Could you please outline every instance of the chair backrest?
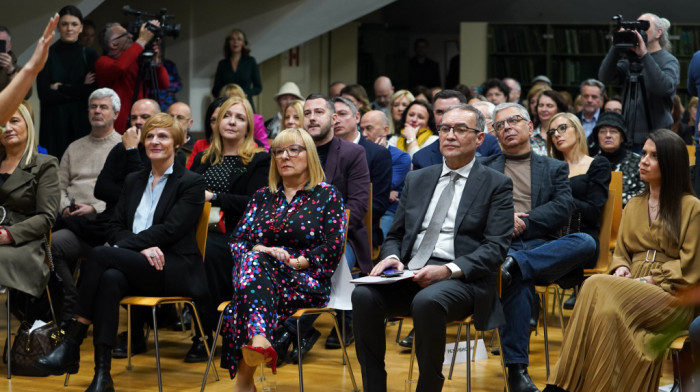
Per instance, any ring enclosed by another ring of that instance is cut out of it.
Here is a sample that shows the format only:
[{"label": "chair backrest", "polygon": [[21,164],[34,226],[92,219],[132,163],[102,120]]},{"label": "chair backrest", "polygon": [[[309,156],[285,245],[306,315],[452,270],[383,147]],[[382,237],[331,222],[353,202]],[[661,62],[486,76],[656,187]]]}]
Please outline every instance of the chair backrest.
[{"label": "chair backrest", "polygon": [[689,165],[691,166],[695,165],[696,158],[695,157],[696,151],[696,147],[693,145],[686,145],[689,157]]},{"label": "chair backrest", "polygon": [[[608,198],[604,206],[602,211],[600,232],[599,235],[599,242],[601,245],[609,243],[610,239],[613,220],[614,203],[616,203],[616,197],[617,191],[614,189],[609,189],[608,194]],[[584,269],[584,274],[588,275],[592,274],[605,272],[610,264],[610,251],[603,246],[601,246],[596,264],[596,266],[592,269]]]},{"label": "chair backrest", "polygon": [[[621,220],[623,207],[622,206],[623,180],[622,172],[614,171],[611,174],[611,180],[609,185],[609,189],[615,190],[615,199],[613,209],[612,227],[609,242],[609,249],[614,250],[618,233],[619,225]],[[606,242],[600,242],[602,250]]]},{"label": "chair backrest", "polygon": [[346,249],[348,235],[347,234],[347,230],[349,222],[350,215],[350,211],[349,209],[345,209],[345,220],[346,218],[345,225],[345,230],[346,228],[345,234],[343,248],[343,253],[345,253],[345,249]]},{"label": "chair backrest", "polygon": [[202,212],[198,220],[196,230],[196,238],[197,244],[204,261],[206,247],[206,243],[208,231],[208,227],[209,217],[211,209],[211,202],[205,202],[203,208]]},{"label": "chair backrest", "polygon": [[373,248],[372,222],[373,194],[373,186],[370,181],[369,188],[369,196],[368,209],[363,219],[368,232],[368,237],[370,252],[372,252]]}]

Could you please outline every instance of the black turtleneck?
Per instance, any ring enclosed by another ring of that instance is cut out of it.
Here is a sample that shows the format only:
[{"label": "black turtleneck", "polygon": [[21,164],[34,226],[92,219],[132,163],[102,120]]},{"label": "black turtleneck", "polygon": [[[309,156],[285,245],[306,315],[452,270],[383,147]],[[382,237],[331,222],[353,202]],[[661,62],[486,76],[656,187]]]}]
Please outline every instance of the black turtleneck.
[{"label": "black turtleneck", "polygon": [[606,152],[601,148],[599,154],[606,158],[610,162],[613,167],[621,163],[625,157],[626,153],[626,149],[624,145],[620,145],[620,147],[615,151],[611,153]]},{"label": "black turtleneck", "polygon": [[323,145],[317,146],[316,145],[317,152],[323,169],[325,170],[325,167],[330,148],[332,139],[327,143]]}]

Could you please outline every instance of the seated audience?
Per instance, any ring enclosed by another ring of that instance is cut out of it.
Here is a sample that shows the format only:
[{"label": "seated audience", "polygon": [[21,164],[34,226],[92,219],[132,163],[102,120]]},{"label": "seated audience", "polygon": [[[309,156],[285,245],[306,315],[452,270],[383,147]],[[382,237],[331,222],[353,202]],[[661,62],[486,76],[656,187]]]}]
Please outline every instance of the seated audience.
[{"label": "seated audience", "polygon": [[690,185],[687,150],[681,138],[668,129],[652,132],[644,144],[639,173],[647,185],[643,193],[631,199],[624,210],[613,259],[609,269],[610,275],[599,274],[587,279],[580,293],[570,321],[563,338],[561,355],[550,376],[546,392],[567,391],[571,392],[602,390],[629,391],[657,391],[665,349],[679,331],[687,328],[693,316],[693,307],[680,305],[675,295],[679,289],[695,284],[700,280],[700,254],[697,250],[698,244],[697,229],[700,225],[700,204]]},{"label": "seated audience", "polygon": [[574,203],[574,211],[568,222],[562,229],[562,235],[578,232],[587,233],[595,240],[596,246],[595,256],[587,261],[583,268],[591,268],[595,265],[600,247],[598,240],[600,229],[602,211],[608,197],[608,191],[611,175],[611,167],[607,159],[599,155],[590,158],[586,142],[585,133],[580,122],[575,114],[569,113],[558,113],[549,122],[549,130],[546,131],[548,156],[566,162],[569,167],[569,180]]},{"label": "seated audience", "polygon": [[410,103],[414,101],[415,99],[412,93],[407,90],[399,90],[393,94],[392,98],[389,104],[389,108],[390,112],[389,116],[390,122],[390,131],[388,136],[393,136],[402,129],[400,125],[403,113]]},{"label": "seated audience", "polygon": [[294,100],[287,105],[284,110],[283,121],[283,129],[298,128],[303,128],[303,108],[304,100]]},{"label": "seated audience", "polygon": [[341,97],[348,99],[356,106],[361,116],[368,112],[371,108],[367,92],[363,86],[358,84],[348,85],[343,88],[340,93]]},{"label": "seated audience", "polygon": [[[191,170],[202,175],[207,185],[205,200],[211,202],[213,207],[220,207],[223,216],[219,224],[209,230],[205,255],[205,267],[212,308],[205,312],[214,318],[207,322],[212,328],[216,326],[217,313],[215,308],[220,302],[230,299],[233,293],[230,278],[234,260],[230,257],[229,240],[254,192],[263,187],[268,181],[270,162],[270,156],[261,148],[256,147],[253,141],[253,113],[248,101],[239,97],[231,97],[221,107],[217,121],[213,129],[212,144],[206,151],[200,152],[194,160]],[[184,362],[198,362],[207,360],[206,350],[198,332],[193,339],[193,344]],[[208,335],[210,345],[212,341],[210,331],[205,331]]]},{"label": "seated audience", "polygon": [[267,138],[274,139],[279,132],[284,129],[291,128],[284,125],[285,110],[290,103],[295,100],[303,100],[299,87],[293,82],[285,82],[280,88],[278,92],[274,97],[279,107],[279,111],[271,118],[265,121],[264,125],[265,125],[267,132]]},{"label": "seated audience", "polygon": [[185,134],[185,142],[180,151],[188,156],[191,154],[193,146],[195,142],[192,138],[190,131],[193,124],[190,106],[184,102],[173,102],[167,109],[167,113],[173,116],[180,122]]},{"label": "seated audience", "polygon": [[234,389],[238,391],[254,391],[254,376],[257,366],[269,363],[276,373],[277,353],[271,344],[276,328],[298,309],[304,307],[321,307],[327,305],[331,290],[331,278],[341,258],[346,231],[345,212],[341,196],[334,187],[324,182],[324,174],[311,136],[302,129],[288,129],[281,132],[273,142],[271,150],[274,158],[270,167],[269,186],[258,190],[253,196],[231,240],[234,261],[233,278],[233,299],[224,312],[222,367],[228,368],[232,378],[237,378]]},{"label": "seated audience", "polygon": [[28,103],[24,101],[10,118],[0,135],[0,261],[0,285],[21,291],[37,297],[41,296],[48,281],[50,272],[45,260],[48,234],[56,218],[60,197],[58,181],[58,160],[52,156],[38,154],[32,111]]},{"label": "seated audience", "polygon": [[623,178],[622,201],[624,207],[630,199],[642,191],[644,184],[639,175],[639,169],[640,155],[627,148],[626,144],[627,140],[626,136],[627,132],[622,115],[613,111],[609,111],[601,114],[594,129],[588,141],[591,156],[599,155],[604,157],[610,162],[612,170],[622,172]]},{"label": "seated audience", "polygon": [[506,254],[511,241],[513,205],[511,181],[505,176],[485,167],[475,159],[476,147],[483,141],[484,117],[478,110],[468,105],[460,104],[445,111],[440,129],[440,146],[446,162],[408,174],[394,222],[382,247],[379,262],[369,274],[376,277],[386,269],[411,270],[415,272],[414,278],[384,285],[357,285],[352,294],[357,356],[361,366],[364,389],[368,391],[387,391],[387,375],[385,364],[386,339],[385,320],[391,317],[409,315],[413,317],[417,340],[415,344],[419,370],[417,391],[441,391],[444,381],[442,373],[447,323],[473,314],[476,329],[495,328],[503,319],[496,289],[497,270],[500,261]]},{"label": "seated audience", "polygon": [[613,111],[619,113],[617,114],[622,114],[622,102],[620,97],[618,96],[613,96],[604,104],[603,109],[604,112]]},{"label": "seated audience", "polygon": [[191,154],[187,160],[186,168],[191,168],[197,154],[209,148],[213,134],[213,127],[217,125],[220,107],[229,97],[221,97],[216,99],[211,103],[209,105],[206,111],[204,119],[204,131],[205,137],[195,142]]},{"label": "seated audience", "polygon": [[[254,114],[254,139],[257,146],[264,147],[267,152],[269,149],[269,143],[267,137],[267,131],[264,124],[264,120],[262,116],[258,114]],[[231,83],[224,86],[221,90],[220,97],[230,98],[236,96],[247,100],[247,95],[241,87],[235,83]],[[252,102],[250,107],[253,107]]]},{"label": "seated audience", "polygon": [[394,94],[395,89],[390,78],[386,76],[379,76],[374,82],[374,87],[375,100],[371,102],[370,106],[372,110],[380,110],[389,116],[389,111],[390,107],[389,105],[390,101]]},{"label": "seated audience", "polygon": [[204,201],[205,182],[201,176],[187,170],[175,161],[175,152],[184,144],[184,133],[178,121],[168,114],[160,113],[148,120],[142,130],[141,139],[151,163],[150,168],[128,176],[112,219],[108,237],[110,246],[99,246],[93,249],[82,268],[82,277],[79,289],[79,304],[75,317],[68,326],[64,339],[51,353],[36,360],[34,366],[50,374],[77,373],[80,360],[80,346],[90,324],[96,325],[93,336],[95,364],[95,374],[89,390],[114,390],[110,373],[112,349],[116,344],[120,300],[128,294],[161,296],[176,295],[192,296],[198,304],[205,304],[208,300],[204,267],[195,237],[196,224],[201,214]]},{"label": "seated audience", "polygon": [[685,112],[681,118],[681,122],[678,128],[678,133],[683,139],[686,145],[693,145],[694,140],[697,139],[697,131],[695,128],[697,112],[698,102],[698,97],[694,97],[689,100],[688,106]]},{"label": "seated audience", "polygon": [[502,354],[508,369],[508,385],[511,392],[538,391],[527,371],[529,360],[528,345],[530,330],[531,305],[534,298],[534,285],[556,282],[564,288],[571,288],[582,280],[583,267],[595,259],[596,244],[594,239],[586,233],[573,233],[562,236],[560,229],[567,223],[575,207],[570,186],[568,165],[554,159],[532,154],[530,142],[533,125],[525,108],[516,103],[505,103],[497,106],[494,112],[494,127],[504,154],[485,158],[482,162],[487,166],[505,174],[513,180],[513,195],[514,207],[512,243],[501,268],[503,293],[502,300],[506,322],[500,329],[502,341]]},{"label": "seated audience", "polygon": [[580,86],[580,92],[582,108],[581,112],[575,112],[581,122],[587,137],[589,137],[598,120],[603,108],[605,93],[605,85],[601,82],[595,79],[587,79],[582,82]]},{"label": "seated audience", "polygon": [[482,84],[482,89],[483,93],[487,100],[495,105],[498,105],[505,102],[508,102],[510,92],[510,88],[506,83],[499,79],[490,79]]},{"label": "seated audience", "polygon": [[568,111],[568,106],[565,102],[564,98],[557,92],[553,90],[545,90],[539,96],[537,102],[537,119],[534,123],[533,135],[531,137],[532,151],[539,155],[548,155],[547,150],[547,132],[550,128],[549,123],[553,116],[559,113],[564,113]]},{"label": "seated audience", "polygon": [[547,90],[551,90],[550,86],[539,84],[533,86],[529,91],[527,97],[528,108],[528,112],[534,124],[537,120],[537,109],[538,101],[539,97],[542,92]]},{"label": "seated audience", "polygon": [[391,155],[392,165],[392,178],[389,196],[389,205],[384,215],[380,217],[380,227],[384,237],[386,237],[398,205],[399,198],[404,185],[404,180],[407,174],[411,169],[411,160],[409,155],[395,147],[387,145],[386,139],[389,131],[389,120],[385,114],[381,111],[374,110],[369,112],[362,116],[360,126],[362,134],[365,139],[388,149]]},{"label": "seated audience", "polygon": [[403,113],[399,128],[400,134],[392,136],[388,143],[403,151],[408,152],[411,157],[419,150],[428,146],[437,140],[436,129],[436,125],[432,105],[422,100],[416,100],[411,102]]}]

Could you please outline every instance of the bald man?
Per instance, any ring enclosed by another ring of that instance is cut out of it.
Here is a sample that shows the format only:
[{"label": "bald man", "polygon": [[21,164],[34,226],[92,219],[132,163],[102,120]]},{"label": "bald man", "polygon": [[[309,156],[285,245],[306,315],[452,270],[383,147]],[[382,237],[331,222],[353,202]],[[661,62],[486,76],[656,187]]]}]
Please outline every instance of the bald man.
[{"label": "bald man", "polygon": [[181,147],[187,156],[192,152],[194,141],[190,134],[190,130],[193,124],[193,120],[191,115],[191,111],[190,106],[183,102],[175,102],[168,108],[167,112],[178,120],[182,127],[185,131],[186,135],[185,144]]},{"label": "bald man", "polygon": [[394,87],[391,81],[388,77],[384,76],[380,76],[375,80],[374,85],[375,100],[371,104],[371,109],[376,110],[380,110],[384,112],[388,117],[389,111],[388,105],[394,93]]}]

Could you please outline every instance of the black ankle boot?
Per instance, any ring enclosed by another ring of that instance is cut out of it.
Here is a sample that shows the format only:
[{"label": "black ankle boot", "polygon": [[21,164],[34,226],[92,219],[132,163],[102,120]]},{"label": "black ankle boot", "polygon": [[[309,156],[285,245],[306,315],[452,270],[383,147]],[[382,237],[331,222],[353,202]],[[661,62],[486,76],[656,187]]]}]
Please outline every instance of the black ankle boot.
[{"label": "black ankle boot", "polygon": [[68,325],[63,339],[52,352],[35,360],[33,364],[34,367],[46,373],[53,375],[61,375],[66,373],[73,374],[77,373],[79,368],[80,354],[80,346],[85,336],[89,326],[81,323],[73,319]]},{"label": "black ankle boot", "polygon": [[105,345],[106,344],[95,342],[94,347],[95,373],[92,381],[86,392],[114,392],[114,387],[110,372],[111,368],[112,351],[112,347]]}]

